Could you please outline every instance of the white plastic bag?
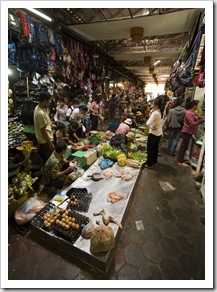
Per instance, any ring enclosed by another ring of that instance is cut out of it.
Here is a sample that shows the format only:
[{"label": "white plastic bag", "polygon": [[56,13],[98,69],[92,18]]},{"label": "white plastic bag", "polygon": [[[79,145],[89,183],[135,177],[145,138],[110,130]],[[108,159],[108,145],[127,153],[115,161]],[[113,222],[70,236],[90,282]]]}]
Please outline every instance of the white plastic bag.
[{"label": "white plastic bag", "polygon": [[18,225],[22,225],[27,223],[31,221],[31,219],[47,204],[44,202],[36,197],[31,197],[18,208],[15,212],[15,220]]}]

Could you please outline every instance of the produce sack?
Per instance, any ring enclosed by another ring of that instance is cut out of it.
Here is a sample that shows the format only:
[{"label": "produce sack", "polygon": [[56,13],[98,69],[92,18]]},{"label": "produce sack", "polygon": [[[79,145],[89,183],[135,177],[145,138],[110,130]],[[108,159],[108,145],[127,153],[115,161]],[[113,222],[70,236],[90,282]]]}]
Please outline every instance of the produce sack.
[{"label": "produce sack", "polygon": [[109,159],[104,159],[100,161],[99,164],[102,170],[103,170],[113,165],[113,161],[112,161]]},{"label": "produce sack", "polygon": [[15,220],[18,225],[22,225],[27,223],[31,221],[31,219],[47,204],[44,202],[36,197],[31,197],[20,206],[15,212]]},{"label": "produce sack", "polygon": [[109,226],[99,225],[99,226],[95,228],[92,232],[92,234],[90,240],[90,248],[91,252],[96,253],[105,252],[111,250],[115,245],[115,240],[113,231],[111,227]]}]

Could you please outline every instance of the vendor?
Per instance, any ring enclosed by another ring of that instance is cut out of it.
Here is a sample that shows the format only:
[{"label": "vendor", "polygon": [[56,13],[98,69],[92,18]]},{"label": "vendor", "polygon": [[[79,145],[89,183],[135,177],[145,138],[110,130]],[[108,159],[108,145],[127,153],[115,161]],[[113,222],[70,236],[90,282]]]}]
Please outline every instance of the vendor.
[{"label": "vendor", "polygon": [[130,132],[126,133],[128,134],[122,134],[124,133],[119,134],[115,134],[115,135],[111,137],[110,144],[112,146],[119,146],[122,151],[129,157],[132,155],[127,151],[126,144],[130,142],[134,141],[135,136],[134,133]]},{"label": "vendor", "polygon": [[56,144],[55,149],[45,164],[43,172],[42,185],[40,191],[45,187],[50,187],[55,193],[56,189],[62,189],[64,185],[67,185],[68,181],[68,175],[75,169],[75,165],[71,166],[69,161],[64,158],[65,155],[67,150],[67,144],[63,141],[61,141]]},{"label": "vendor", "polygon": [[115,134],[126,134],[130,131],[132,124],[132,120],[129,118],[126,119],[122,122],[121,122],[116,131]]}]

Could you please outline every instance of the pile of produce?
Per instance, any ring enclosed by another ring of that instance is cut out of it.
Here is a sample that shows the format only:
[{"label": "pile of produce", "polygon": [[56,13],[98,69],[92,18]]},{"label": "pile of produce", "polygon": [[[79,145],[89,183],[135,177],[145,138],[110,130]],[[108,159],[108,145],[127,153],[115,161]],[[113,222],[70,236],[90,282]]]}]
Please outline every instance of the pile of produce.
[{"label": "pile of produce", "polygon": [[125,154],[124,153],[119,147],[113,147],[108,143],[104,143],[101,147],[101,152],[104,157],[113,161],[117,161],[117,157],[121,154]]},{"label": "pile of produce", "polygon": [[138,151],[139,152],[134,152],[132,155],[131,159],[136,161],[142,163],[146,162],[147,158],[147,153],[140,152]]},{"label": "pile of produce", "polygon": [[33,191],[33,186],[32,188],[33,183],[39,178],[32,178],[30,173],[29,175],[26,171],[25,171],[18,173],[13,179],[12,181],[13,185],[8,188],[8,196],[9,202],[11,202],[25,195],[28,195],[29,193],[29,192]]}]

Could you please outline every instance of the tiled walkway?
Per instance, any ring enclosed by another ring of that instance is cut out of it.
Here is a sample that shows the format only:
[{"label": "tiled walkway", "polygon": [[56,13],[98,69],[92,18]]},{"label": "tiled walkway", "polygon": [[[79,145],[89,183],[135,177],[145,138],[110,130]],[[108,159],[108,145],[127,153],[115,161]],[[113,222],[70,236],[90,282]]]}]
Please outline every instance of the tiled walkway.
[{"label": "tiled walkway", "polygon": [[[9,228],[9,262],[8,271],[9,279],[30,280],[94,280],[102,279],[113,280],[201,280],[205,280],[205,226],[200,220],[204,213],[204,202],[193,178],[191,167],[182,167],[177,165],[175,157],[170,157],[166,152],[167,145],[165,141],[162,146],[162,155],[158,161],[158,165],[153,169],[146,169],[142,171],[134,192],[134,196],[127,220],[123,228],[116,252],[107,273],[101,273],[71,257],[54,249],[35,238],[31,232],[24,236],[18,234]],[[177,190],[169,191],[164,191],[159,184],[160,181],[169,183]],[[142,221],[145,230],[137,230],[135,221]]]}]

